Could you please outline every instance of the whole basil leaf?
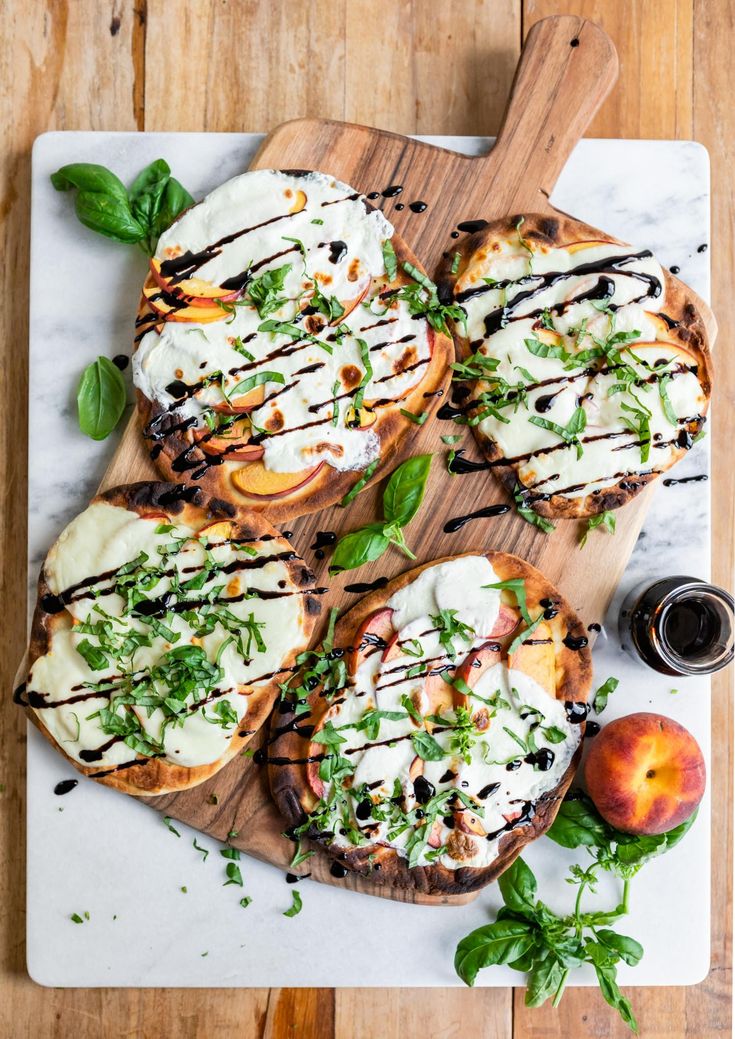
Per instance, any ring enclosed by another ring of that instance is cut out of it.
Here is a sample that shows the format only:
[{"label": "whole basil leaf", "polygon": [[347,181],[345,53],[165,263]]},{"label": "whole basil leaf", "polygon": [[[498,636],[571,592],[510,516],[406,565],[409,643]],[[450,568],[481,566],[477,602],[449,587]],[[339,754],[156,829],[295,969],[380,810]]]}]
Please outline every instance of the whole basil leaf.
[{"label": "whole basil leaf", "polygon": [[169,180],[171,172],[168,163],[163,159],[159,158],[152,162],[139,173],[129,188],[129,196],[132,203],[145,195],[160,199]]},{"label": "whole basil leaf", "polygon": [[490,965],[513,962],[524,956],[531,948],[534,942],[533,926],[527,922],[508,920],[501,920],[474,930],[457,944],[454,962],[455,970],[461,979],[469,986],[473,985],[479,970]]},{"label": "whole basil leaf", "polygon": [[163,195],[170,178],[170,168],[164,159],[157,159],[147,167],[136,177],[129,191],[132,213],[145,229],[147,250],[151,254],[155,251],[155,247],[158,236],[155,229]]},{"label": "whole basil leaf", "polygon": [[529,975],[525,997],[525,1005],[529,1007],[538,1007],[555,994],[562,980],[563,974],[563,968],[553,956],[548,956],[532,969]]},{"label": "whole basil leaf", "polygon": [[693,825],[698,815],[698,807],[689,817],[687,820],[670,830],[665,832],[666,842],[666,850],[670,850],[679,843]]},{"label": "whole basil leaf", "polygon": [[103,440],[114,430],[125,408],[127,394],[124,379],[119,369],[106,357],[100,356],[84,370],[79,386],[77,396],[79,423],[81,431],[95,440]]},{"label": "whole basil leaf", "polygon": [[547,836],[563,847],[574,848],[581,846],[602,846],[608,841],[609,828],[597,812],[589,798],[575,795],[574,799],[564,800],[552,825],[547,832]]},{"label": "whole basil leaf", "polygon": [[599,942],[619,956],[627,965],[634,966],[641,960],[644,953],[643,947],[636,940],[608,929],[599,929],[595,933]]},{"label": "whole basil leaf", "polygon": [[95,192],[81,191],[77,194],[75,205],[76,212],[80,222],[89,228],[109,238],[131,245],[141,240],[145,234],[145,228],[132,214],[127,200],[121,200],[116,197]]},{"label": "whole basil leaf", "polygon": [[501,874],[498,881],[499,887],[505,903],[511,910],[529,918],[533,916],[537,889],[537,883],[533,872],[519,856],[510,867]]},{"label": "whole basil leaf", "polygon": [[194,205],[194,199],[176,179],[171,176],[165,188],[154,224],[153,229],[156,239],[171,226],[177,217],[185,210]]},{"label": "whole basil leaf", "polygon": [[622,1019],[631,1029],[634,1033],[638,1034],[638,1028],[630,1002],[621,992],[617,983],[617,973],[615,967],[609,966],[604,966],[594,963],[594,967],[602,995],[608,1004],[619,1012]]},{"label": "whole basil leaf", "polygon": [[633,865],[640,866],[665,851],[667,843],[665,834],[658,835],[640,835],[631,840],[618,844],[615,854],[615,858],[626,866]]},{"label": "whole basil leaf", "polygon": [[54,188],[59,191],[67,191],[74,188],[84,191],[103,194],[127,203],[128,197],[125,187],[118,177],[105,167],[96,164],[82,163],[77,163],[64,166],[50,176]]},{"label": "whole basil leaf", "polygon": [[389,523],[397,523],[404,527],[414,517],[420,506],[423,498],[432,458],[431,454],[413,456],[397,468],[390,477],[383,496],[383,505],[385,520]]},{"label": "whole basil leaf", "polygon": [[390,542],[382,534],[383,523],[369,525],[352,532],[339,540],[335,549],[329,569],[329,573],[333,575],[346,570],[354,569],[378,558],[384,553]]},{"label": "whole basil leaf", "polygon": [[436,739],[426,732],[420,731],[412,734],[411,739],[415,750],[417,754],[422,760],[429,761],[438,761],[445,757],[445,753]]}]

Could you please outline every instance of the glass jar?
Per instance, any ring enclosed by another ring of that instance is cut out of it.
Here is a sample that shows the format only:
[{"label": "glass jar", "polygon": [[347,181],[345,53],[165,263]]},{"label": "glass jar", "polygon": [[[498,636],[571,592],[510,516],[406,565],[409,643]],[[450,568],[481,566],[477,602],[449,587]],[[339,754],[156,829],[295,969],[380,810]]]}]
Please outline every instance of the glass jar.
[{"label": "glass jar", "polygon": [[623,648],[636,655],[652,668],[663,674],[679,676],[711,674],[727,666],[733,659],[733,638],[735,619],[733,597],[723,589],[687,576],[674,576],[638,586],[625,598],[619,617],[619,633]]}]

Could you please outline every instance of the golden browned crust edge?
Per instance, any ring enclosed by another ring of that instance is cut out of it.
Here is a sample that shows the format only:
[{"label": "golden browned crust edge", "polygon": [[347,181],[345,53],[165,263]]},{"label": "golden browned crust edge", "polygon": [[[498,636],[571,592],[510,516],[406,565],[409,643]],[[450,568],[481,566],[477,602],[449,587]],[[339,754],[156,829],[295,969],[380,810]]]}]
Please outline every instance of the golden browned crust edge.
[{"label": "golden browned crust edge", "polygon": [[[494,239],[514,232],[522,217],[522,236],[543,244],[558,246],[576,241],[597,240],[630,247],[625,243],[587,224],[560,213],[555,216],[532,213],[524,213],[491,222],[488,226],[464,239],[444,259],[438,277],[438,283],[441,299],[451,299],[458,274],[451,274],[454,253],[460,253],[460,267],[464,267],[474,252]],[[702,414],[706,415],[712,390],[713,369],[710,337],[695,294],[680,280],[664,268],[665,313],[678,324],[670,330],[670,341],[692,354],[698,366],[698,379],[707,398]],[[676,449],[672,459],[659,473],[622,478],[617,483],[585,497],[572,499],[553,494],[546,500],[533,502],[533,508],[539,515],[552,519],[570,519],[591,516],[608,510],[622,507],[687,453],[687,448]],[[481,452],[489,462],[497,462],[503,455],[495,441],[483,434],[476,426],[472,431]],[[516,467],[511,465],[495,465],[492,471],[512,495],[518,482]],[[461,357],[471,353],[467,338],[457,334],[455,337]],[[692,424],[688,431],[694,437],[704,425],[704,421]]]},{"label": "golden browned crust edge", "polygon": [[[531,824],[510,832],[500,840],[497,860],[485,867],[461,867],[454,871],[442,865],[409,868],[405,859],[393,849],[378,845],[368,845],[347,851],[319,843],[314,843],[350,869],[378,882],[431,895],[467,894],[492,882],[511,864],[528,843],[545,833],[554,820],[560,804],[574,777],[582,752],[582,742],[557,786],[539,799]],[[518,577],[524,577],[529,608],[533,610],[541,599],[551,598],[559,612],[549,623],[557,652],[557,699],[587,702],[592,682],[591,652],[586,646],[578,651],[570,650],[561,640],[568,632],[575,638],[585,636],[585,627],[570,605],[535,567],[519,557],[503,552],[477,550],[436,559],[401,574],[384,588],[369,594],[340,617],[335,628],[335,647],[350,647],[361,623],[396,592],[414,580],[425,569],[462,556],[485,555],[502,580]],[[269,763],[268,770],[270,789],[277,806],[291,828],[301,823],[316,799],[306,780],[306,769],[301,762],[308,754],[309,740],[291,731],[280,733],[273,743],[273,757],[296,762],[288,765]],[[293,715],[279,716],[278,726],[285,729]],[[327,707],[316,695],[314,702]]]},{"label": "golden browned crust edge", "polygon": [[[248,696],[248,711],[243,721],[247,728],[238,728],[222,757],[213,763],[189,768],[158,759],[139,758],[141,764],[118,771],[109,771],[109,767],[88,767],[70,757],[47,729],[34,709],[24,704],[27,716],[51,744],[79,771],[103,784],[133,795],[146,796],[170,793],[198,785],[216,773],[238,754],[265,722],[279,693],[276,679],[253,690]],[[265,518],[243,507],[209,496],[196,487],[191,501],[169,500],[167,496],[181,492],[182,485],[160,482],[142,482],[112,488],[95,496],[92,501],[105,501],[144,515],[161,512],[197,528],[213,520],[228,519],[237,523],[240,536],[248,538],[270,536],[277,551],[292,551],[290,544]],[[37,600],[32,622],[28,656],[28,675],[36,660],[48,651],[55,628],[66,621],[67,614],[48,615],[40,606],[43,596],[49,593],[44,564],[39,575]],[[307,591],[303,596],[304,635],[301,642],[294,646],[282,665],[284,669],[292,667],[298,654],[307,646],[321,607],[317,596]],[[314,576],[303,560],[297,556],[285,562],[294,586],[301,589],[314,587]]]},{"label": "golden browned crust edge", "polygon": [[[155,465],[165,480],[201,486],[207,493],[227,498],[255,512],[264,513],[271,522],[280,523],[327,508],[339,502],[363,476],[363,471],[339,472],[328,465],[306,486],[283,498],[265,502],[250,498],[240,493],[229,478],[230,464],[209,467],[200,480],[191,481],[188,474],[176,473],[172,467],[173,460],[191,445],[190,433],[178,431],[159,442],[160,452],[143,436]],[[380,463],[368,485],[383,478],[390,462],[416,427],[412,421],[401,414],[401,409],[415,413],[435,411],[440,390],[446,392],[451,376],[450,364],[455,356],[452,339],[429,327],[429,335],[433,338],[431,359],[422,380],[391,407],[381,408],[372,427],[381,440]],[[136,387],[136,394],[141,433],[165,411],[160,404],[150,400]],[[401,265],[406,261],[426,273],[419,261],[396,231],[391,239],[399,265],[398,281],[410,282]],[[146,310],[144,299],[139,314]],[[368,210],[374,209],[366,202]]]}]

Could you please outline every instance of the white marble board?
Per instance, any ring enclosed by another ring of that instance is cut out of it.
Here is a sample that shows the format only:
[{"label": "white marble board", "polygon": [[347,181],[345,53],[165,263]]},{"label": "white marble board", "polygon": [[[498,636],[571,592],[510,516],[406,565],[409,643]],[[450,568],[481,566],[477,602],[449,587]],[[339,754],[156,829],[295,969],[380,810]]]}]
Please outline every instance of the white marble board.
[{"label": "white marble board", "polygon": [[[169,832],[158,814],[133,799],[84,779],[64,798],[53,794],[56,782],[77,775],[29,725],[28,804],[27,963],[33,980],[48,986],[441,986],[460,984],[451,965],[458,938],[493,918],[500,899],[494,884],[466,907],[422,907],[386,901],[304,881],[299,885],[305,907],[295,919],[281,915],[291,905],[291,890],[278,868],[243,858],[244,889],[223,886],[225,862],[211,838],[198,839],[211,852],[207,860],[191,846],[196,833],[176,823],[180,838]],[[43,555],[65,523],[87,504],[116,446],[116,437],[96,444],[77,431],[74,397],[80,369],[98,354],[128,354],[145,259],[137,249],[108,242],[77,224],[70,197],[53,191],[48,175],[66,162],[83,161],[106,164],[128,182],[148,162],[162,155],[195,197],[247,167],[262,137],[252,134],[162,134],[55,132],[38,137],[33,152],[29,452],[29,570],[32,589]],[[709,291],[709,165],[706,150],[692,142],[585,140],[575,150],[552,197],[553,204],[633,244],[652,247],[665,265],[681,267],[681,277],[706,299]],[[614,673],[621,680],[602,721],[639,709],[672,715],[693,732],[710,761],[710,683],[705,677],[672,680],[643,668],[621,651],[615,630],[618,605],[627,590],[644,579],[679,573],[709,577],[709,483],[692,483],[666,488],[661,483],[594,654],[597,682]],[[632,910],[622,929],[642,941],[646,953],[638,968],[620,968],[622,985],[695,984],[708,972],[710,932],[710,816],[708,795],[693,830],[678,848],[647,866],[632,884]],[[525,853],[547,901],[568,913],[573,892],[562,880],[573,855],[542,838]],[[678,467],[679,477],[708,471],[710,450],[705,438]],[[519,982],[517,973],[496,966],[479,974],[477,985],[503,986]],[[428,138],[472,155],[488,149],[487,138]],[[69,915],[87,911],[90,920],[76,926]],[[571,983],[590,984],[594,980],[579,970]],[[592,553],[603,534],[595,531],[586,550]],[[254,898],[247,910],[237,904],[245,892]],[[681,918],[687,919],[686,941],[681,941]]]}]

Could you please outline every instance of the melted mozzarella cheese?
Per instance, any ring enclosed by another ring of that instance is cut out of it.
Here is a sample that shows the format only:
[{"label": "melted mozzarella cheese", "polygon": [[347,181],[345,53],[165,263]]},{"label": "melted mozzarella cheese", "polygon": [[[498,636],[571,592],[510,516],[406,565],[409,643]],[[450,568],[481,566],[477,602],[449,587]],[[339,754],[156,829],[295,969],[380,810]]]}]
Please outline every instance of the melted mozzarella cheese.
[{"label": "melted mozzarella cheese", "polygon": [[[71,522],[48,554],[45,573],[52,595],[62,595],[66,606],[62,623],[54,628],[49,651],[35,662],[27,682],[28,694],[41,721],[72,759],[89,765],[114,767],[135,757],[135,746],[117,738],[95,713],[110,706],[108,690],[95,697],[95,686],[115,686],[114,696],[130,690],[121,686],[124,673],[132,676],[134,686],[142,688],[151,672],[165,662],[170,652],[185,647],[200,647],[208,664],[222,669],[213,688],[190,694],[178,719],[151,703],[130,703],[129,708],[137,719],[143,737],[161,745],[159,752],[168,760],[188,767],[212,763],[222,757],[239,724],[247,723],[249,690],[269,681],[304,635],[303,596],[294,592],[285,562],[271,557],[276,554],[268,541],[241,546],[214,536],[203,545],[193,530],[162,515],[148,518],[105,502],[96,502]],[[174,602],[191,601],[191,617],[184,611],[164,609],[151,616],[130,611],[117,572],[133,562],[129,569],[139,576],[158,565],[161,574],[146,587],[144,598],[156,601],[170,594]],[[105,637],[88,628],[104,621],[119,640],[125,635],[145,642],[121,660],[105,648]],[[201,608],[204,601],[227,611],[231,623],[214,622],[209,631],[200,631],[201,621],[211,607]],[[103,651],[103,661],[94,671],[78,647],[83,643]],[[205,566],[210,567],[200,587],[181,590],[179,584],[201,576]],[[232,635],[243,634],[243,654]],[[158,691],[166,680],[160,677],[152,685]],[[248,635],[257,624],[258,637]]]},{"label": "melted mozzarella cheese", "polygon": [[[416,825],[403,826],[392,809],[399,788],[405,813],[422,806],[414,783],[419,775],[428,783],[430,797],[459,791],[474,802],[483,832],[463,834],[462,856],[455,854],[459,820],[444,822],[463,805],[446,803],[434,823],[431,838],[411,864],[423,866],[436,861],[451,869],[487,866],[498,856],[500,841],[522,814],[521,826],[532,818],[535,802],[559,783],[580,743],[580,729],[567,720],[564,704],[551,697],[532,676],[501,659],[474,681],[467,708],[476,723],[484,712],[490,718],[488,727],[475,726],[467,753],[459,752],[453,725],[464,720],[450,702],[437,708],[430,686],[445,677],[448,682],[470,652],[485,643],[499,614],[500,591],[483,587],[499,581],[485,556],[459,557],[430,567],[387,600],[396,640],[388,642],[388,650],[367,649],[347,696],[329,710],[329,719],[343,740],[337,752],[354,766],[341,802],[352,816],[359,798],[365,798],[352,821],[353,831],[360,831],[368,843],[387,843],[408,857]],[[441,609],[455,611],[455,618],[475,628],[444,641],[436,617]],[[428,733],[441,750],[439,760],[421,760],[415,739]],[[382,713],[377,736],[367,738],[363,718],[375,709]],[[438,713],[444,721],[431,720],[420,727],[405,706],[407,698],[424,717]],[[550,768],[541,771],[529,754],[532,750],[550,754]],[[339,848],[354,843],[349,829],[341,828],[333,840]]]},{"label": "melted mozzarella cheese", "polygon": [[[181,418],[196,417],[203,426],[205,411],[237,396],[236,387],[254,376],[274,375],[265,382],[264,403],[251,411],[253,430],[265,430],[263,465],[274,472],[300,472],[324,461],[337,470],[363,470],[380,455],[380,441],[375,432],[355,425],[352,403],[359,389],[366,407],[400,401],[424,376],[431,358],[431,334],[427,320],[413,317],[406,300],[381,301],[377,297],[385,271],[383,244],[394,232],[380,212],[367,210],[364,198],[342,183],[320,173],[297,175],[257,170],[227,182],[186,213],[160,238],[156,259],[164,261],[191,254],[205,259],[192,276],[218,285],[252,268],[259,277],[281,269],[283,284],[267,314],[261,317],[249,295],[227,304],[219,319],[202,324],[170,319],[144,333],[133,359],[134,383],[145,396]],[[327,324],[325,316],[305,317],[303,312],[317,284],[323,296],[337,300],[344,313]],[[181,399],[181,384],[194,389]],[[260,332],[265,320],[277,325]],[[237,464],[226,459],[228,470]]]},{"label": "melted mozzarella cheese", "polygon": [[[505,460],[517,466],[520,483],[534,494],[577,498],[612,485],[624,477],[666,469],[680,452],[679,433],[707,409],[694,358],[669,340],[668,326],[658,314],[665,304],[663,270],[649,251],[634,253],[624,246],[594,242],[550,249],[519,237],[496,243],[492,250],[480,249],[456,284],[455,293],[467,313],[467,334],[473,349],[497,362],[492,378],[478,384],[475,395],[477,431],[497,444]],[[564,437],[561,432],[577,420],[580,406],[583,410],[583,428]],[[607,356],[599,348],[608,343]]]}]

